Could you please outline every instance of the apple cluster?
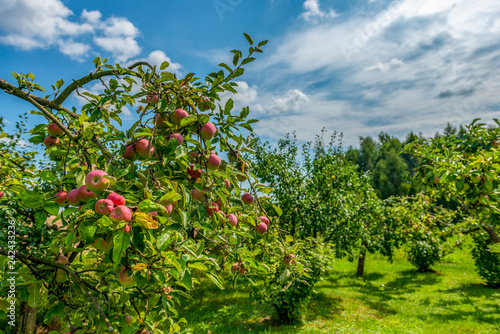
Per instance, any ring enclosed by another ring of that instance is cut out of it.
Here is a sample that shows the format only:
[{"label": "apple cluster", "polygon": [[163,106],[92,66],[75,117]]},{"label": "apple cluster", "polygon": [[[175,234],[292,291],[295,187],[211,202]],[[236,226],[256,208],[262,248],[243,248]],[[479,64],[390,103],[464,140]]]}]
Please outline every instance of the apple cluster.
[{"label": "apple cluster", "polygon": [[[78,206],[102,195],[110,187],[110,180],[105,176],[109,175],[105,171],[99,170],[94,170],[87,174],[85,180],[85,184],[77,189],[73,189],[69,193],[65,191],[60,191],[55,194],[55,202],[62,206],[72,205],[73,206]],[[131,209],[125,206],[126,200],[123,196],[111,191],[106,198],[98,199],[95,205],[95,211],[100,214],[108,216],[113,222],[124,222],[129,223],[132,219],[132,214]],[[130,225],[125,225],[125,231],[130,232]]]},{"label": "apple cluster", "polygon": [[53,123],[49,125],[47,129],[48,135],[44,140],[44,145],[48,148],[55,146],[58,146],[60,143],[59,137],[61,137],[64,133],[62,129],[57,125],[57,124]]}]

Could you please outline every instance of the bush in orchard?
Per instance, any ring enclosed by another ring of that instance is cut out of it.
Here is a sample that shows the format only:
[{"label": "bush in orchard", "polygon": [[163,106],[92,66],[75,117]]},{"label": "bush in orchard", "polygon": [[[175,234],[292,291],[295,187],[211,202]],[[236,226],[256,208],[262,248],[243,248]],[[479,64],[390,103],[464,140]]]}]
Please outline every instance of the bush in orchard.
[{"label": "bush in orchard", "polygon": [[[20,213],[10,215],[16,217],[16,224],[51,229],[37,246],[20,249],[15,255],[19,261],[18,280],[27,302],[33,307],[39,307],[43,299],[45,322],[55,319],[69,332],[87,331],[133,333],[161,333],[177,331],[185,320],[176,318],[176,309],[184,296],[204,277],[223,289],[220,273],[237,261],[239,267],[235,276],[250,280],[268,270],[260,260],[262,253],[272,254],[280,261],[289,253],[277,227],[278,221],[262,210],[268,198],[258,196],[256,180],[248,172],[249,164],[241,158],[234,162],[223,160],[229,154],[236,155],[237,150],[250,151],[255,140],[237,134],[241,128],[252,130],[248,106],[236,114],[231,98],[221,107],[219,95],[224,92],[236,93],[234,80],[243,74],[245,65],[251,62],[266,42],[256,44],[245,34],[250,45],[248,57],[234,49],[232,65],[221,64],[222,70],[209,74],[202,82],[192,72],[181,78],[168,71],[169,64],[165,62],[158,69],[142,61],[126,68],[95,59],[95,71],[67,85],[61,79],[52,87],[56,94],[38,98],[35,93],[44,89],[33,82],[35,76],[15,73],[16,86],[1,79],[0,88],[31,103],[37,110],[29,112],[46,121],[30,130],[32,144],[46,144],[45,153],[52,162],[40,172],[11,146],[12,154],[0,156],[6,167],[2,167],[2,189],[5,193],[0,205],[5,211],[5,197],[9,198],[9,205]],[[136,109],[137,119],[130,127],[124,127],[120,115],[124,107]],[[70,94],[77,94],[89,101],[80,109],[62,106]],[[77,88],[105,78],[102,94],[92,94]],[[0,255],[8,255],[8,244],[1,243]],[[68,263],[56,262],[61,256],[67,257]],[[248,180],[246,189],[239,182],[242,178]],[[26,170],[19,172],[19,162],[25,164]],[[49,214],[55,217],[51,224],[47,221]],[[294,273],[302,268],[286,270]]]},{"label": "bush in orchard", "polygon": [[400,229],[399,238],[399,243],[403,245],[404,252],[409,261],[420,271],[424,272],[431,271],[431,266],[441,260],[444,256],[452,251],[457,244],[450,239],[456,233],[458,229],[454,222],[457,215],[456,211],[445,209],[436,202],[433,197],[421,193],[412,197],[392,197],[387,200],[388,204],[388,215],[390,215],[399,221],[398,225]]}]

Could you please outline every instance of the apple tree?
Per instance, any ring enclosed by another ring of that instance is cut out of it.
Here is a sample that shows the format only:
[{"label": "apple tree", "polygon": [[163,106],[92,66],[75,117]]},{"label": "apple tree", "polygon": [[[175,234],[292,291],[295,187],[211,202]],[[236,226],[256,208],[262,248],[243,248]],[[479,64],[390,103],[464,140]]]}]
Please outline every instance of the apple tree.
[{"label": "apple tree", "polygon": [[[200,279],[209,279],[222,289],[221,270],[237,264],[236,278],[241,276],[253,282],[252,277],[268,270],[257,258],[263,252],[281,258],[288,254],[276,219],[265,212],[266,198],[261,198],[257,182],[245,169],[246,163],[235,148],[251,148],[254,139],[242,135],[240,128],[252,130],[248,107],[235,113],[232,99],[221,105],[219,95],[224,92],[236,93],[234,80],[243,74],[245,65],[253,61],[267,41],[255,44],[249,35],[244,34],[250,45],[247,56],[234,49],[232,64],[220,64],[221,70],[211,73],[202,80],[190,72],[181,78],[170,71],[167,61],[158,68],[142,61],[125,67],[96,58],[93,72],[68,84],[61,80],[53,84],[51,94],[35,82],[33,74],[14,73],[15,85],[0,78],[0,87],[6,93],[26,101],[35,109],[29,112],[40,121],[28,133],[35,152],[20,152],[11,139],[0,143],[1,179],[0,218],[3,224],[0,245],[3,282],[15,270],[14,297],[35,309],[44,309],[43,318],[46,324],[56,321],[63,331],[74,333],[90,332],[161,333],[179,331],[184,319],[178,319],[176,309]],[[132,109],[136,116],[135,122],[129,126],[122,119],[124,108]],[[102,83],[102,91],[97,94],[83,90],[86,83]],[[68,106],[71,95],[87,101],[82,107]],[[1,295],[2,305],[13,300],[4,287]],[[42,154],[48,162],[41,168],[33,164]]]},{"label": "apple tree", "polygon": [[397,221],[397,226],[399,226],[399,239],[398,244],[401,245],[408,259],[418,270],[423,272],[430,271],[430,267],[437,262],[448,253],[452,252],[455,246],[460,245],[460,241],[452,240],[452,236],[456,235],[458,231],[458,225],[456,224],[458,213],[457,211],[444,208],[438,204],[434,198],[423,193],[409,197],[392,197],[387,200],[388,215]]},{"label": "apple tree", "polygon": [[354,164],[347,160],[341,148],[341,135],[334,133],[329,143],[324,141],[324,130],[314,143],[307,143],[302,146],[302,157],[300,157],[296,138],[289,137],[279,141],[277,147],[273,147],[268,143],[259,142],[252,160],[252,169],[261,180],[273,188],[271,193],[272,203],[283,209],[283,214],[280,218],[281,226],[297,239],[314,238],[322,238],[333,246],[335,257],[347,257],[352,260],[358,259],[358,274],[363,276],[366,252],[381,251],[384,255],[391,257],[398,240],[397,220],[388,219],[385,202],[379,199],[372,186],[369,174],[360,174]]},{"label": "apple tree", "polygon": [[[500,282],[500,257],[489,250],[491,246],[500,242],[498,231],[500,219],[500,210],[499,206],[500,196],[498,192],[500,168],[500,127],[488,128],[485,124],[476,119],[465,127],[465,131],[447,136],[439,136],[429,139],[421,139],[408,145],[405,150],[416,157],[419,163],[417,176],[424,183],[437,190],[440,196],[459,203],[461,210],[472,217],[472,226],[468,226],[468,232],[472,232],[476,243],[476,249],[473,253],[478,271],[490,286],[497,286]],[[494,118],[495,124],[500,125],[499,121]]]}]

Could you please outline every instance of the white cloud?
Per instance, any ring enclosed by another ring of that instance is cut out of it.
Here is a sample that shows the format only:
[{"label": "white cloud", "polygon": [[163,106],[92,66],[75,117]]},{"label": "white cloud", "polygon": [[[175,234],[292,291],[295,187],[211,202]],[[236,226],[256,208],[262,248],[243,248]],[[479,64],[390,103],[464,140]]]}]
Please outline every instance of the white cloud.
[{"label": "white cloud", "polygon": [[92,11],[88,11],[84,9],[81,15],[82,19],[91,23],[95,23],[99,22],[102,16],[102,14],[97,10]]},{"label": "white cloud", "polygon": [[136,40],[139,35],[139,30],[127,18],[112,17],[102,20],[102,14],[96,10],[91,11],[83,10],[79,20],[74,18],[73,12],[60,0],[3,0],[0,6],[0,44],[13,46],[23,50],[44,49],[52,47],[59,47],[60,52],[80,62],[88,56],[92,48],[91,44],[92,38],[95,45],[110,53],[115,60],[123,62],[138,55],[141,50]]},{"label": "white cloud", "polygon": [[403,61],[399,59],[394,58],[389,61],[390,62],[385,63],[379,62],[377,64],[370,66],[366,67],[367,72],[368,71],[373,71],[386,72],[393,69],[400,67],[403,65]]},{"label": "white cloud", "polygon": [[141,50],[136,40],[131,37],[127,37],[122,36],[118,37],[95,37],[94,42],[103,49],[111,53],[118,62],[122,62],[126,61],[132,57],[137,56]]},{"label": "white cloud", "polygon": [[178,75],[181,75],[181,72],[182,64],[173,62],[163,51],[159,50],[151,51],[147,58],[134,59],[127,62],[126,66],[129,66],[134,63],[140,61],[145,61],[149,63],[154,66],[157,66],[158,71],[163,62],[168,62],[169,66],[167,70]]},{"label": "white cloud", "polygon": [[[499,67],[500,49],[498,39],[500,32],[500,8],[497,0],[485,0],[475,4],[464,0],[401,0],[374,14],[366,10],[347,17],[341,21],[322,22],[312,26],[296,28],[277,42],[273,49],[267,51],[268,57],[256,63],[256,71],[266,74],[266,81],[258,87],[272,95],[280,95],[284,87],[300,90],[309,99],[304,108],[283,116],[290,124],[286,132],[300,129],[301,139],[313,139],[319,128],[323,126],[344,132],[348,144],[357,145],[357,136],[376,135],[380,130],[402,136],[410,131],[431,135],[442,130],[448,121],[456,125],[469,123],[475,117],[491,118],[500,116],[498,109],[500,98],[496,93],[500,87],[500,73],[491,69]],[[274,131],[272,135],[278,135],[281,131]],[[317,111],[322,117],[316,118]]]},{"label": "white cloud", "polygon": [[328,12],[325,12],[320,9],[320,5],[319,0],[306,0],[303,4],[304,12],[299,16],[302,18],[306,21],[309,21],[320,18],[332,18],[338,16],[338,15],[333,9],[329,9]]},{"label": "white cloud", "polygon": [[60,52],[64,54],[69,56],[71,58],[79,61],[83,61],[87,56],[91,48],[90,45],[83,43],[74,42],[74,41],[70,39],[71,40],[63,40],[59,42],[59,48]]}]

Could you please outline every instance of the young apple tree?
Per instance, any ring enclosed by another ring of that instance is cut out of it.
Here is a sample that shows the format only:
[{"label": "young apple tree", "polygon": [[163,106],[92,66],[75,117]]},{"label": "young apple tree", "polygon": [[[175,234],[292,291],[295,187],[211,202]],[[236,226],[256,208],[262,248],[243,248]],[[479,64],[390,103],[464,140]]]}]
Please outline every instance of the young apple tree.
[{"label": "young apple tree", "polygon": [[[266,41],[255,44],[249,35],[244,34],[250,46],[248,55],[244,57],[242,51],[234,50],[232,65],[220,64],[221,70],[210,74],[202,81],[191,72],[180,78],[168,71],[169,64],[165,62],[158,68],[141,61],[126,68],[97,58],[91,73],[66,85],[62,79],[52,86],[53,93],[43,96],[35,94],[44,91],[31,74],[14,73],[16,85],[0,78],[0,87],[4,92],[29,102],[35,110],[29,111],[41,121],[29,131],[31,144],[51,159],[44,169],[38,171],[31,161],[37,155],[17,153],[15,147],[0,142],[1,180],[0,214],[2,221],[12,225],[12,234],[0,240],[1,265],[11,264],[16,271],[17,298],[28,303],[31,308],[44,307],[43,319],[46,324],[58,318],[64,332],[161,333],[180,330],[176,308],[201,278],[209,279],[222,289],[220,271],[238,262],[237,275],[249,279],[267,270],[258,258],[264,253],[281,259],[288,254],[275,218],[263,211],[266,199],[257,194],[256,181],[245,169],[246,163],[234,148],[249,148],[255,143],[241,134],[240,128],[252,130],[248,107],[235,114],[231,98],[221,107],[219,95],[224,92],[236,93],[234,79],[244,74],[244,66],[252,61]],[[137,119],[129,126],[121,119],[125,108],[132,109]],[[102,93],[94,94],[82,89],[87,83],[102,83]],[[80,108],[68,106],[68,97],[76,95],[87,102]],[[29,243],[32,232],[44,231],[36,244]],[[247,180],[248,189],[243,188],[241,180]]]},{"label": "young apple tree", "polygon": [[[473,238],[482,245],[475,254],[477,267],[480,274],[493,268],[496,273],[484,277],[489,285],[496,286],[500,284],[500,257],[489,250],[491,246],[500,242],[498,231],[500,219],[500,209],[498,204],[500,200],[500,194],[498,193],[500,169],[500,127],[488,128],[476,118],[471,124],[467,125],[464,133],[440,136],[430,139],[421,139],[408,145],[405,150],[416,157],[419,163],[418,172],[416,176],[431,187],[436,189],[441,196],[459,203],[463,212],[473,217],[474,226],[469,226],[467,231],[474,233]],[[499,121],[495,119],[496,125],[500,125]],[[482,268],[486,265],[491,268]],[[482,261],[485,257],[489,260]]]}]

